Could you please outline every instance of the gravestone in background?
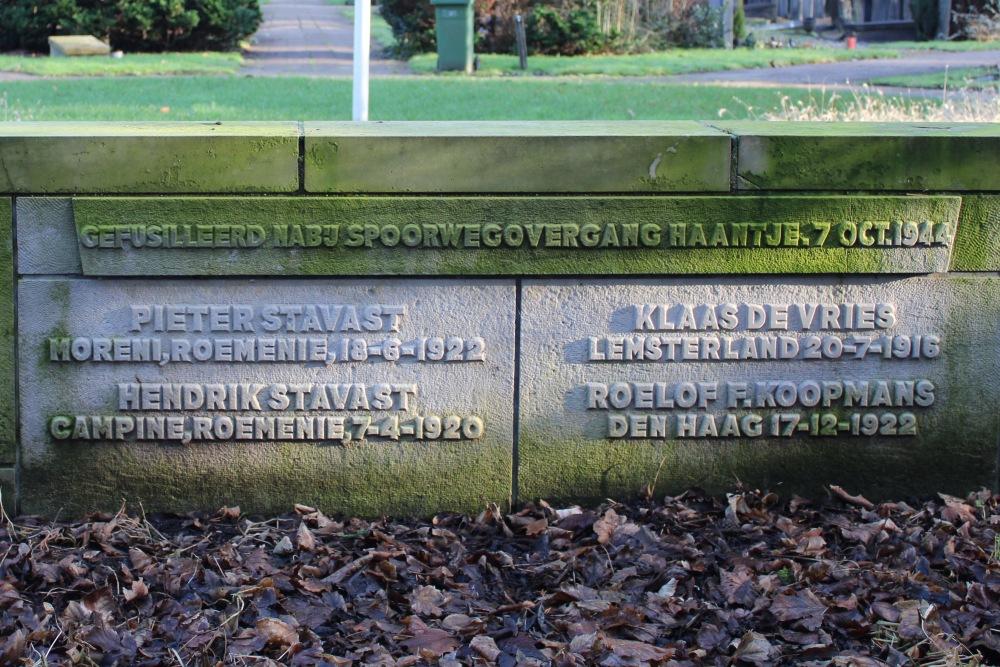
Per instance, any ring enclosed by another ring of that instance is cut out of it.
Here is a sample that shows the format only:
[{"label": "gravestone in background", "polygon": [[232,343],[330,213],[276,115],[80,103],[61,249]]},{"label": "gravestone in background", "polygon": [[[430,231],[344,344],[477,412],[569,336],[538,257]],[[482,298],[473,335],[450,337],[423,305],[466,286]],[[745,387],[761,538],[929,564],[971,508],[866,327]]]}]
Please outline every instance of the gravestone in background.
[{"label": "gravestone in background", "polygon": [[693,485],[721,492],[739,482],[809,495],[835,483],[872,496],[953,492],[997,484],[1000,287],[1000,132],[993,126],[632,123],[482,123],[13,124],[0,126],[0,250],[10,268],[0,279],[0,488],[25,511],[51,514],[117,508],[123,499],[151,510],[211,509],[236,503],[249,512],[283,511],[299,501],[331,512],[421,514],[544,498],[565,501],[679,491]]},{"label": "gravestone in background", "polygon": [[111,50],[108,44],[91,35],[58,35],[47,38],[50,50],[50,56],[55,57],[107,56],[110,54]]}]

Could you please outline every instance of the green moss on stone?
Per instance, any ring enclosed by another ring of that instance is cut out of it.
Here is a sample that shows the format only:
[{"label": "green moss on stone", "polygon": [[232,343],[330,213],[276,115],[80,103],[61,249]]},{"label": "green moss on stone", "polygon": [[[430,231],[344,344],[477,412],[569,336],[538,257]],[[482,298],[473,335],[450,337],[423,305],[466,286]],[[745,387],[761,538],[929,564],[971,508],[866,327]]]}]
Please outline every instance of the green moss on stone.
[{"label": "green moss on stone", "polygon": [[[996,352],[995,344],[1000,316],[1000,279],[979,275],[953,275],[946,278],[967,296],[954,304],[949,313],[943,340],[948,349],[942,360],[948,366],[947,377],[952,395],[948,397],[948,412],[941,417],[949,448],[955,449],[955,459],[951,465],[940,470],[943,475],[951,471],[956,476],[977,466],[983,466],[979,473],[988,480],[981,484],[996,491],[1000,486],[1000,415],[994,406],[999,402],[992,396],[1000,371],[1000,357]],[[987,340],[986,345],[976,345],[969,341]]]},{"label": "green moss on stone", "polygon": [[508,505],[511,485],[510,445],[481,446],[471,442],[439,442],[429,443],[376,443],[329,446],[316,443],[222,443],[181,445],[134,443],[54,443],[46,456],[22,468],[22,511],[52,516],[59,512],[77,515],[97,509],[115,510],[123,499],[148,511],[189,511],[194,508],[206,510],[236,504],[249,513],[274,513],[290,511],[296,502],[323,508],[325,512],[369,516],[385,514],[423,516],[446,510],[478,512],[490,501]]},{"label": "green moss on stone", "polygon": [[958,233],[952,257],[951,271],[1000,271],[1000,196],[970,196],[963,197],[961,214],[959,220]]},{"label": "green moss on stone", "polygon": [[161,193],[203,192],[292,192],[298,190],[298,123],[21,123],[0,123],[0,192],[25,193]]},{"label": "green moss on stone", "polygon": [[820,190],[967,191],[1000,190],[1000,172],[997,168],[1000,151],[1000,131],[996,124],[982,123],[948,124],[754,122],[720,123],[720,128],[733,134],[737,142],[737,164],[738,188],[742,190]]},{"label": "green moss on stone", "polygon": [[[720,494],[739,484],[814,497],[822,495],[829,484],[837,484],[875,499],[896,498],[938,491],[961,494],[982,486],[994,488],[996,483],[996,431],[978,430],[971,441],[945,436],[915,443],[873,444],[857,438],[829,438],[776,442],[772,440],[749,440],[726,443],[698,440],[653,442],[616,440],[598,441],[576,440],[544,441],[522,438],[520,442],[520,501],[540,498],[556,502],[599,501],[607,497],[622,499],[639,496],[655,480],[655,494],[675,494],[696,486]],[[964,427],[958,433],[968,435],[971,429]]]},{"label": "green moss on stone", "polygon": [[14,272],[12,239],[13,205],[10,198],[0,198],[0,464],[13,464],[16,458],[16,388],[15,367],[16,345],[14,302]]},{"label": "green moss on stone", "polygon": [[612,192],[728,192],[731,142],[726,134],[692,121],[668,122],[384,122],[361,125],[335,122],[305,124],[305,187],[308,192],[383,193]]},{"label": "green moss on stone", "polygon": [[[845,221],[931,221],[950,225],[952,233],[959,214],[959,197],[842,196],[550,197],[455,197],[75,198],[74,209],[76,229],[95,228],[112,230],[137,225],[261,226],[271,238],[279,225],[339,225],[341,241],[352,224],[402,228],[407,225],[514,224],[618,225],[623,224],[656,225],[665,239],[674,223],[713,225],[717,223],[799,223],[804,230],[814,223],[839,223]],[[97,276],[138,275],[559,275],[831,273],[914,273],[946,271],[950,253],[949,246],[900,248],[841,247],[831,232],[822,246],[775,247],[581,248],[547,247],[459,248],[386,247],[376,242],[372,248],[331,247],[259,248],[80,248],[84,274]]]},{"label": "green moss on stone", "polygon": [[[994,379],[1000,375],[1000,355],[995,348],[996,323],[1000,321],[1000,281],[997,277],[940,275],[925,280],[946,282],[950,293],[947,317],[941,321],[942,354],[930,363],[938,365],[934,405],[911,409],[918,414],[918,434],[914,437],[812,437],[737,439],[613,439],[585,437],[579,421],[587,416],[554,406],[552,414],[530,409],[524,401],[539,400],[532,383],[522,384],[521,422],[519,426],[519,501],[543,498],[552,502],[587,501],[635,497],[654,481],[656,494],[677,493],[694,486],[719,494],[739,484],[816,497],[825,493],[829,484],[838,484],[874,499],[923,495],[938,491],[960,495],[980,486],[997,489],[1000,416],[994,408],[999,393]],[[908,377],[915,372],[902,366],[873,366],[866,377]],[[528,364],[544,363],[550,353],[563,363],[561,349],[522,355],[522,382]],[[843,416],[851,409],[793,409],[804,413],[831,412]],[[660,380],[685,377],[676,370],[656,377]],[[572,426],[559,425],[558,418],[562,413]],[[626,369],[618,379],[630,379]]]}]

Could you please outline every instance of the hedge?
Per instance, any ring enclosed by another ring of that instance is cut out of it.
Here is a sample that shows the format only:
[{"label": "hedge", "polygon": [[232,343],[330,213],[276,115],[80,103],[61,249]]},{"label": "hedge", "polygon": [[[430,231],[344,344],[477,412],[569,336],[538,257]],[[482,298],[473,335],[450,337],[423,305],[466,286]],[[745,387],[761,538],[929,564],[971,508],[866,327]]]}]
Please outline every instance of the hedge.
[{"label": "hedge", "polygon": [[229,50],[237,47],[238,43],[256,31],[262,19],[258,0],[53,0],[48,2],[36,0],[1,0],[0,5],[0,50],[22,50],[46,53],[48,36],[63,34],[91,34],[108,41],[113,48],[129,51],[184,51]]}]

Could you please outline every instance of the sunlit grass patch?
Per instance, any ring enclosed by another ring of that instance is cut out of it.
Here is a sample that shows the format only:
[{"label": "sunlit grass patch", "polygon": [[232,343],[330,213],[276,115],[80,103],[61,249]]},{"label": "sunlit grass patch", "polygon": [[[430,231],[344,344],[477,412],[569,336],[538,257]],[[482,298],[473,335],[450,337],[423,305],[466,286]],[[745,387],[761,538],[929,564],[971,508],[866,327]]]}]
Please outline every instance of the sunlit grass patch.
[{"label": "sunlit grass patch", "polygon": [[905,97],[889,96],[866,85],[848,92],[817,90],[795,98],[785,95],[776,109],[766,110],[747,109],[751,115],[767,120],[838,122],[842,121],[909,122],[1000,122],[1000,94],[995,91],[979,91],[967,89],[955,89],[942,91],[941,95],[929,97]]},{"label": "sunlit grass patch", "polygon": [[0,71],[11,72],[50,77],[142,76],[159,75],[218,75],[235,73],[243,63],[242,55],[236,52],[204,52],[200,53],[148,53],[126,54],[119,58],[104,56],[66,57],[52,57],[40,55],[0,55]]}]

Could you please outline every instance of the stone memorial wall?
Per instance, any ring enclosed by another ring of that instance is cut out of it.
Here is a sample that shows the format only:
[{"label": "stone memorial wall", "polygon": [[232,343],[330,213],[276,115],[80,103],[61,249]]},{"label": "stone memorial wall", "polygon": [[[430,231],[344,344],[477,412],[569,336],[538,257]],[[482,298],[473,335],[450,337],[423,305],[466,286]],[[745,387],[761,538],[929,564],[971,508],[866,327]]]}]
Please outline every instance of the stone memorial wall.
[{"label": "stone memorial wall", "polygon": [[347,514],[426,514],[533,500],[588,500],[699,487],[721,492],[739,482],[810,495],[833,483],[875,497],[997,487],[1000,421],[1000,128],[988,125],[635,122],[523,123],[484,123],[0,124],[0,488],[5,506],[47,515],[117,508],[123,500],[154,510],[210,509],[237,504],[251,512],[285,511],[296,501]]}]

